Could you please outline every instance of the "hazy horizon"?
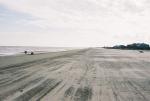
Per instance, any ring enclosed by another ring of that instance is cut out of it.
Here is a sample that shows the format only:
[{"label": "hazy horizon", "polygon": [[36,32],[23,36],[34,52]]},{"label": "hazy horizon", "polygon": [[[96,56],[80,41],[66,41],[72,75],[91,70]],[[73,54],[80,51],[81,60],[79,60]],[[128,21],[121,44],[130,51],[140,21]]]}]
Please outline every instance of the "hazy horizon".
[{"label": "hazy horizon", "polygon": [[150,29],[149,30],[150,22],[150,0],[43,0],[45,1],[37,0],[0,0],[0,46],[38,46],[61,47],[95,47],[112,46],[118,44],[126,44],[138,42],[142,42],[150,44],[150,33],[149,35]]}]

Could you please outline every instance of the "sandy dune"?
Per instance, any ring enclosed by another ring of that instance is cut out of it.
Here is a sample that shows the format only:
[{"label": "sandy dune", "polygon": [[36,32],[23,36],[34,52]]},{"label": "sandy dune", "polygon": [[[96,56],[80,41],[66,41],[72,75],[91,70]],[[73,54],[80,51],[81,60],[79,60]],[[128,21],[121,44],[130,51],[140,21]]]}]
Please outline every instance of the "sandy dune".
[{"label": "sandy dune", "polygon": [[139,53],[138,51],[126,50],[116,50],[96,48],[92,48],[90,49],[74,50],[70,51],[41,54],[30,56],[32,55],[22,55],[14,56],[0,57],[0,101],[150,101],[150,52]]}]

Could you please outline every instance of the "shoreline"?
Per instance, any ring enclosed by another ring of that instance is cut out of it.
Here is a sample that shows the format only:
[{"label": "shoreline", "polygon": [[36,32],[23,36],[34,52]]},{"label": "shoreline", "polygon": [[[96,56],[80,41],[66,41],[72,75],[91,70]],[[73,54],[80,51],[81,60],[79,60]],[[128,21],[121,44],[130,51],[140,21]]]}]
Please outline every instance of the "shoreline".
[{"label": "shoreline", "polygon": [[24,54],[24,51],[28,51],[30,53],[32,51],[37,54],[39,53],[43,53],[54,52],[65,51],[77,49],[83,49],[81,48],[66,47],[38,47],[32,46],[34,47],[30,46],[0,46],[0,56],[8,56],[20,54]]},{"label": "shoreline", "polygon": [[86,49],[76,49],[72,50],[62,51],[53,52],[49,52],[38,54],[31,55],[27,54],[19,54],[4,56],[0,56],[0,68],[3,66],[16,64],[19,63],[28,62],[42,59],[47,58],[51,58],[56,57],[60,55],[61,56],[62,55],[69,54],[70,52],[70,54],[75,52],[84,50]]}]

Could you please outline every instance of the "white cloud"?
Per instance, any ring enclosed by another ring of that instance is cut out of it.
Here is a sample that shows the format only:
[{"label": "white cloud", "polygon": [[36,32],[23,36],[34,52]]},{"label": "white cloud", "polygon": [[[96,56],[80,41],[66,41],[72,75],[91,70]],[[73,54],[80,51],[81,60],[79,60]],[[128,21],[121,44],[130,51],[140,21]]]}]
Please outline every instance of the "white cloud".
[{"label": "white cloud", "polygon": [[[4,5],[10,9],[19,12],[31,15],[36,19],[34,20],[27,21],[24,23],[35,25],[33,26],[38,26],[42,29],[46,31],[43,32],[46,33],[56,32],[58,36],[62,36],[63,38],[64,33],[69,33],[70,36],[68,38],[64,37],[64,40],[73,40],[73,38],[78,38],[77,36],[81,36],[86,34],[86,40],[82,41],[82,37],[81,40],[79,37],[79,41],[83,42],[83,45],[92,43],[97,46],[97,42],[106,38],[107,37],[105,36],[110,37],[106,40],[110,39],[112,41],[106,41],[106,43],[110,44],[114,42],[120,42],[121,40],[125,42],[129,42],[129,41],[134,39],[136,41],[140,40],[147,41],[147,37],[149,37],[150,15],[149,10],[150,12],[150,2],[147,1],[149,0],[43,0],[45,1],[39,0],[0,0],[0,4]],[[132,38],[127,39],[127,36],[133,35]],[[121,39],[114,39],[115,36],[117,36]],[[47,34],[47,36],[54,36],[51,34]],[[67,42],[69,41],[63,41],[65,42],[63,43]],[[137,36],[137,35],[141,37],[137,37]]]}]

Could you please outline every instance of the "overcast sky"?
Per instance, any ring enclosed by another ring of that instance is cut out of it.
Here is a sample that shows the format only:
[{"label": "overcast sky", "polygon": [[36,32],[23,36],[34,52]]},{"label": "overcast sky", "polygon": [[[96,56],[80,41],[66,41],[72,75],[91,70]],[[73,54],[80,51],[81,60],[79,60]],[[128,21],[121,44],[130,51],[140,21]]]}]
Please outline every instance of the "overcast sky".
[{"label": "overcast sky", "polygon": [[117,44],[126,44],[134,42],[143,42],[150,43],[150,0],[0,0],[0,45],[14,45],[37,46],[60,46],[64,47],[68,46],[72,47],[73,46],[109,46]]}]

